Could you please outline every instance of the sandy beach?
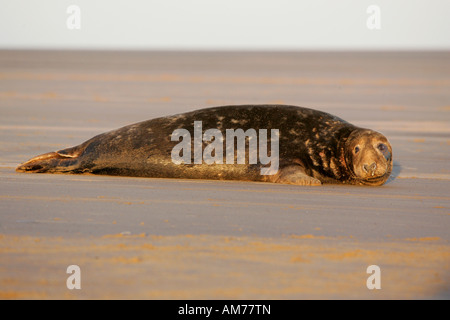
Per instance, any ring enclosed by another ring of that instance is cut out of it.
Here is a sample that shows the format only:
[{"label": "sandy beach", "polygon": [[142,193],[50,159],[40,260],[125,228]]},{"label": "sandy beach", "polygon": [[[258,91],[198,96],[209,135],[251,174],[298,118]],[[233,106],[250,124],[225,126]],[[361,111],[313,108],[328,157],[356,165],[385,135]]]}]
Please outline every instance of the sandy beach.
[{"label": "sandy beach", "polygon": [[[450,52],[183,52],[23,51],[1,50],[0,58],[0,299],[450,299]],[[332,113],[356,125],[381,131],[393,145],[394,170],[391,179],[381,187],[333,185],[309,187],[250,182],[138,178],[107,176],[15,173],[16,166],[36,155],[77,145],[100,133],[151,118],[220,105],[269,103],[305,106]],[[81,270],[81,290],[69,290],[66,285],[68,265],[78,265]],[[381,271],[381,289],[368,289],[366,285],[369,265],[378,265]]]}]

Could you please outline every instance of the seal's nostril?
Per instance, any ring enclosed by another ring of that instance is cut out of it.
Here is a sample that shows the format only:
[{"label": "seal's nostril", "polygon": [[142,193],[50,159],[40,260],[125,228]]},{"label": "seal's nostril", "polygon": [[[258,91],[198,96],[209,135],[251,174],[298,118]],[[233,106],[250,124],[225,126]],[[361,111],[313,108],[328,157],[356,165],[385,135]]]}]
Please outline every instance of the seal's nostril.
[{"label": "seal's nostril", "polygon": [[366,164],[363,165],[363,168],[364,172],[369,173],[371,173],[373,176],[375,172],[377,166],[375,162],[370,165]]}]

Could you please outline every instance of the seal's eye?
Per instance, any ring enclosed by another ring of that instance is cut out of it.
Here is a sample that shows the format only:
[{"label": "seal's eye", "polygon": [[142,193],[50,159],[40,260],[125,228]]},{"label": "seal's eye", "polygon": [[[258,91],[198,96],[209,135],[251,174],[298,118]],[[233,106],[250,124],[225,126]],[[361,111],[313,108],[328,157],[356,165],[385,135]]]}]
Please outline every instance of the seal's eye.
[{"label": "seal's eye", "polygon": [[386,145],[382,143],[381,143],[376,147],[382,152],[388,151],[386,150],[388,149]]},{"label": "seal's eye", "polygon": [[357,154],[360,150],[359,146],[356,146],[354,150],[354,153]]}]

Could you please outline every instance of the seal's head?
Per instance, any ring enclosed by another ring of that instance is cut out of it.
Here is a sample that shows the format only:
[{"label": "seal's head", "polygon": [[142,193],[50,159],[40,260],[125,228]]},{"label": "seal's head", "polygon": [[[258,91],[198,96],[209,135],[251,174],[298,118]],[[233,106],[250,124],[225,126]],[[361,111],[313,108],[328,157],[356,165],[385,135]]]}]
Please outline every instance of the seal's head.
[{"label": "seal's head", "polygon": [[357,129],[352,132],[345,143],[345,161],[347,166],[350,171],[352,179],[356,180],[359,184],[370,185],[381,185],[385,183],[391,174],[393,165],[392,156],[392,148],[386,137],[380,133],[367,129]]}]

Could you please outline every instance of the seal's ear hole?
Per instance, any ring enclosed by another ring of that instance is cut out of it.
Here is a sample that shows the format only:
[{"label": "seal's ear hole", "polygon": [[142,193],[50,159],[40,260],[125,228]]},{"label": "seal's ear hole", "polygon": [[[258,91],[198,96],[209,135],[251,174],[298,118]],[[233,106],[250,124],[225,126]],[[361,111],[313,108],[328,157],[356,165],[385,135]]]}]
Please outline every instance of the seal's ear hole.
[{"label": "seal's ear hole", "polygon": [[354,153],[355,155],[360,151],[360,147],[358,146],[357,145],[354,149]]}]

